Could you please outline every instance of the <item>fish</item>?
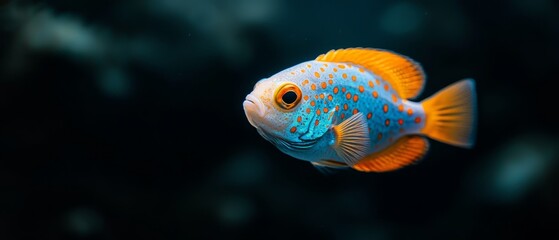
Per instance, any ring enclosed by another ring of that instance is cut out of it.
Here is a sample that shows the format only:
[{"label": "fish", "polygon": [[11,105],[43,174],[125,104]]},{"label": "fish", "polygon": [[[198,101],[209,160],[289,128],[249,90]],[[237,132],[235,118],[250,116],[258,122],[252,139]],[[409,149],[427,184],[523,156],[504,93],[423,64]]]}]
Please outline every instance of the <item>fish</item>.
[{"label": "fish", "polygon": [[424,89],[426,76],[421,65],[407,56],[385,49],[356,47],[350,48],[333,49],[313,60],[300,63],[258,81],[243,102],[243,108],[248,121],[262,137],[273,144],[282,152],[294,158],[310,162],[315,168],[328,170],[341,169],[352,169],[363,172],[387,172],[397,170],[417,162],[424,158],[429,149],[429,139],[462,148],[472,148],[475,143],[477,112],[475,81],[470,78],[457,81],[421,101],[414,101]]}]

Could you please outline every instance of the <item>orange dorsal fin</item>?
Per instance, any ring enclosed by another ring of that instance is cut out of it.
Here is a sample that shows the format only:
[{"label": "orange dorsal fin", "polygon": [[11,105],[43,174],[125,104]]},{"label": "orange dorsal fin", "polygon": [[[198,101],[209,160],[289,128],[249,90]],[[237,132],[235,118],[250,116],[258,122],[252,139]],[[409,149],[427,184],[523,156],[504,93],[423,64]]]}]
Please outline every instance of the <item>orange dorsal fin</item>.
[{"label": "orange dorsal fin", "polygon": [[426,153],[429,147],[428,140],[421,136],[414,135],[403,137],[393,144],[380,152],[373,153],[360,160],[357,164],[353,165],[353,168],[359,171],[368,172],[385,172],[395,170],[403,167],[421,159]]},{"label": "orange dorsal fin", "polygon": [[325,54],[319,56],[314,60],[329,62],[342,62],[351,63],[362,66],[366,68],[386,81],[394,88],[401,98],[408,99],[417,97],[423,89],[425,76],[421,66],[409,58],[386,50],[366,48],[349,48],[345,49],[332,50]]}]

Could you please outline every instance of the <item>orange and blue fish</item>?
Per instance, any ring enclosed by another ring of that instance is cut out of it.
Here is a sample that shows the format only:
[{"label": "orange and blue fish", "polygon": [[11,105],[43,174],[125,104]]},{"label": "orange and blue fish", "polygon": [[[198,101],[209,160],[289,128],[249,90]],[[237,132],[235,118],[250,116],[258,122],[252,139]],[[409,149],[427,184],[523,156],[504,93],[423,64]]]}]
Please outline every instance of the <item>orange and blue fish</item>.
[{"label": "orange and blue fish", "polygon": [[295,158],[308,161],[319,169],[334,168],[352,168],[359,171],[370,172],[384,172],[398,169],[422,159],[430,148],[428,138],[452,145],[468,148],[474,146],[476,119],[476,97],[474,80],[467,79],[456,82],[420,102],[410,101],[420,95],[425,85],[425,75],[421,66],[410,58],[387,50],[364,48],[335,49],[319,56],[314,60],[301,63],[259,81],[243,103],[244,110],[249,123],[256,128],[259,134],[283,152]]}]

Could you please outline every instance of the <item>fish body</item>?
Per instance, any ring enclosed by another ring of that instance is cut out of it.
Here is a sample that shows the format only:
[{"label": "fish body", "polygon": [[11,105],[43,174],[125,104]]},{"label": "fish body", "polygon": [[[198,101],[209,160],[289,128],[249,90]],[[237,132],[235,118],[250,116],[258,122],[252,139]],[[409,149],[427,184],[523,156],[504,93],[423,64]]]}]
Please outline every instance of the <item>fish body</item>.
[{"label": "fish body", "polygon": [[293,66],[258,82],[243,104],[248,120],[264,138],[275,145],[283,152],[295,158],[311,162],[317,168],[351,168],[361,171],[372,172],[384,172],[398,169],[422,158],[428,150],[428,142],[426,136],[444,142],[463,147],[469,147],[473,145],[475,122],[475,92],[473,80],[463,80],[421,102],[410,101],[421,93],[425,82],[425,77],[421,66],[409,58],[389,51],[376,49],[351,48],[331,51],[316,58]]}]

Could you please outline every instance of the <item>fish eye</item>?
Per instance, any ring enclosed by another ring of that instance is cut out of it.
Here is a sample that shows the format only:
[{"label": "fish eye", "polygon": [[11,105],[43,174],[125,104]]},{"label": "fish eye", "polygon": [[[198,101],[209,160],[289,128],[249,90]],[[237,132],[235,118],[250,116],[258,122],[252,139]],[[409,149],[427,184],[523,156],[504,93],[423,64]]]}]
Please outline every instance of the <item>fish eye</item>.
[{"label": "fish eye", "polygon": [[300,88],[296,85],[292,83],[287,83],[279,87],[276,93],[276,104],[282,109],[286,110],[290,110],[297,106],[301,99],[301,92]]},{"label": "fish eye", "polygon": [[297,94],[293,91],[291,90],[287,92],[282,96],[282,101],[287,104],[293,104],[297,99]]}]

